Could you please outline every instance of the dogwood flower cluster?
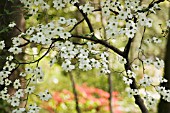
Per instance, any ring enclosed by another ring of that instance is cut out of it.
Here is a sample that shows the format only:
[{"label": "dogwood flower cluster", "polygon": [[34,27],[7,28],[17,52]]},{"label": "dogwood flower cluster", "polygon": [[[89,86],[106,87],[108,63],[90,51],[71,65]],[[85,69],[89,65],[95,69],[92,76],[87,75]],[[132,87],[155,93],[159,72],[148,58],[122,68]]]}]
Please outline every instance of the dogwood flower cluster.
[{"label": "dogwood flower cluster", "polygon": [[154,6],[148,10],[152,12],[155,14],[156,14],[156,11],[154,10],[160,10],[161,9],[159,5],[158,4],[154,4]]},{"label": "dogwood flower cluster", "polygon": [[140,82],[141,86],[145,86],[143,87],[150,86],[151,85],[153,81],[152,81],[151,77],[146,74],[145,73],[143,79],[140,80]]},{"label": "dogwood flower cluster", "polygon": [[126,91],[128,92],[128,96],[131,97],[135,95],[139,95],[139,91],[136,89],[127,88]]},{"label": "dogwood flower cluster", "polygon": [[[73,43],[69,41],[64,41],[66,42],[57,42],[56,45],[57,49],[61,52],[58,53],[60,54],[59,56],[64,59],[64,62],[62,64],[62,68],[67,72],[72,70],[76,68],[76,65],[74,65],[74,61],[72,64],[73,59],[76,59],[78,62],[78,68],[84,70],[82,71],[87,71],[92,69],[93,68],[101,68],[101,72],[104,73],[110,73],[108,65],[108,53],[106,52],[102,53],[98,51],[94,50],[94,49],[96,45],[95,45],[90,42],[88,42],[86,46],[88,48],[83,48],[83,46],[78,45],[74,45]],[[99,55],[101,59],[99,60],[98,60],[94,58],[88,58],[92,56],[89,55],[97,55],[97,54]],[[55,57],[51,59],[53,60],[49,62],[52,63],[53,65],[56,61],[56,57]]]},{"label": "dogwood flower cluster", "polygon": [[[31,34],[31,38],[29,40],[34,43],[40,43],[38,44],[48,45],[52,43],[52,38],[60,37],[61,38],[65,40],[69,38],[70,36],[71,38],[71,34],[63,29],[65,28],[63,27],[58,26],[53,22],[51,22],[46,25],[40,24],[36,26],[38,27],[31,27],[27,30],[25,35],[26,35],[30,36]],[[59,26],[60,25],[65,25],[63,24],[72,26],[74,25],[78,22],[77,21],[76,19],[70,19],[66,20],[64,17],[60,17],[58,21]]]},{"label": "dogwood flower cluster", "polygon": [[155,98],[152,98],[154,97],[148,94],[147,93],[145,97],[144,97],[146,104],[148,108],[151,108],[156,105],[157,101]]},{"label": "dogwood flower cluster", "polygon": [[[20,105],[21,99],[23,99],[26,94],[32,94],[34,92],[35,88],[35,86],[27,86],[26,88],[22,88],[21,85],[21,80],[19,79],[15,79],[15,81],[13,83],[7,78],[11,72],[15,67],[14,63],[9,66],[14,65],[10,68],[8,68],[10,70],[8,71],[4,71],[4,70],[0,72],[0,80],[1,85],[3,85],[7,86],[11,84],[13,84],[14,89],[16,89],[16,93],[15,91],[12,95],[8,94],[8,90],[9,90],[6,86],[0,93],[0,98],[7,101],[10,104],[14,107],[18,107]],[[34,68],[26,67],[25,69],[25,73],[23,72],[20,73],[20,76],[25,77],[28,75],[31,76],[29,75],[36,77],[35,80],[35,81],[39,81],[39,82],[43,80],[44,74],[41,67],[37,67],[33,69]],[[47,89],[44,93],[42,92],[38,94],[39,98],[42,100],[48,101],[51,97],[51,94],[50,94]],[[28,112],[29,113],[34,113],[38,112],[40,108],[36,106],[31,106]],[[21,113],[25,111],[27,109],[23,108],[19,108],[12,111],[14,113]],[[7,61],[5,69],[8,67],[9,64]],[[11,59],[10,55],[8,58],[9,59]],[[30,78],[30,84],[32,83]],[[31,78],[33,78],[32,76]]]},{"label": "dogwood flower cluster", "polygon": [[132,84],[133,80],[132,82],[132,79],[125,76],[123,76],[123,82],[124,80],[125,84],[129,85]]},{"label": "dogwood flower cluster", "polygon": [[148,38],[143,41],[147,44],[150,44],[152,42],[158,44],[162,42],[162,40],[156,37],[151,38],[153,39]]},{"label": "dogwood flower cluster", "polygon": [[10,50],[7,50],[15,55],[18,54],[22,52],[22,48],[18,47],[19,46],[22,44],[21,39],[21,37],[23,34],[19,35],[17,37],[13,37],[12,40],[12,42],[13,46],[8,49]]},{"label": "dogwood flower cluster", "polygon": [[74,4],[80,2],[77,0],[53,0],[53,7],[57,10],[59,10],[63,8],[69,3],[73,4],[74,6]]},{"label": "dogwood flower cluster", "polygon": [[47,10],[51,7],[45,2],[43,1],[45,0],[20,0],[23,5],[24,3],[25,8],[27,8],[29,12],[28,13],[33,15],[37,14],[37,13],[40,9],[43,10]]},{"label": "dogwood flower cluster", "polygon": [[[133,1],[128,0],[124,3],[126,4],[125,6],[127,7],[123,8],[119,2],[104,2],[100,5],[103,7],[103,14],[110,16],[108,20],[108,25],[106,27],[107,37],[110,38],[114,38],[118,35],[125,35],[129,38],[133,38],[138,30],[139,25],[143,26],[152,27],[152,19],[148,18],[147,18],[145,13],[139,13],[136,11],[141,10],[141,7],[139,7],[139,1],[135,0],[135,2]],[[110,15],[110,10],[108,9],[112,9],[112,10],[117,12],[119,14],[117,15]],[[125,27],[118,27],[119,23],[120,23],[123,22],[125,23]],[[133,18],[138,18],[139,21],[137,22],[132,21]],[[106,10],[108,11],[105,11]]]},{"label": "dogwood flower cluster", "polygon": [[15,22],[11,22],[8,26],[11,28],[17,25],[16,24]]},{"label": "dogwood flower cluster", "polygon": [[135,70],[139,70],[139,66],[135,64],[132,64],[132,68]]},{"label": "dogwood flower cluster", "polygon": [[157,86],[156,89],[157,91],[163,98],[165,100],[168,102],[170,102],[170,90],[169,89],[165,89],[165,87],[159,86]]},{"label": "dogwood flower cluster", "polygon": [[167,28],[168,27],[170,27],[170,20],[166,21]]},{"label": "dogwood flower cluster", "polygon": [[92,13],[92,12],[94,9],[94,7],[90,6],[89,2],[88,2],[84,5],[79,6],[80,9],[83,10],[84,13],[88,14]]},{"label": "dogwood flower cluster", "polygon": [[4,50],[2,49],[6,46],[5,45],[4,41],[0,41],[0,50]]},{"label": "dogwood flower cluster", "polygon": [[120,56],[118,56],[118,61],[122,64],[126,64],[127,63],[126,59]]},{"label": "dogwood flower cluster", "polygon": [[52,97],[50,93],[49,93],[47,89],[45,92],[41,92],[37,95],[41,98],[40,99],[44,101],[44,100],[47,101]]},{"label": "dogwood flower cluster", "polygon": [[136,76],[136,74],[130,70],[127,70],[127,76],[130,78],[135,78]]},{"label": "dogwood flower cluster", "polygon": [[30,110],[26,113],[38,113],[41,108],[36,105],[36,103],[32,104],[30,104],[28,108]]},{"label": "dogwood flower cluster", "polygon": [[13,110],[12,113],[23,113],[25,110],[25,108],[20,108]]}]

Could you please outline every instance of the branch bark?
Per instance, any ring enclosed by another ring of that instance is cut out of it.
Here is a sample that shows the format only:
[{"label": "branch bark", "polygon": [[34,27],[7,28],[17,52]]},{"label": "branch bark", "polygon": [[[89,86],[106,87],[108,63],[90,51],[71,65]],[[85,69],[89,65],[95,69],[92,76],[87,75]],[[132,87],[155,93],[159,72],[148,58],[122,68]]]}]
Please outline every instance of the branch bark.
[{"label": "branch bark", "polygon": [[[128,57],[130,49],[131,44],[133,40],[134,39],[129,39],[129,40],[126,46],[125,45],[124,54],[125,58],[127,61],[127,62],[124,66],[127,73],[128,70],[132,70],[130,66],[130,63]],[[134,94],[135,102],[139,107],[142,113],[149,113],[148,110],[145,105],[143,100],[140,95],[135,95]],[[130,88],[133,89],[138,89],[136,84],[136,80],[133,78],[131,78],[133,82],[132,83],[131,85],[130,83]]]},{"label": "branch bark", "polygon": [[95,32],[94,31],[94,30],[90,21],[88,17],[87,18],[87,14],[84,13],[83,10],[82,10],[78,7],[81,6],[77,3],[73,4],[75,5],[82,15],[87,23],[91,33]]},{"label": "branch bark", "polygon": [[86,37],[78,35],[72,35],[72,37],[84,39],[92,41],[95,43],[101,44],[102,45],[112,50],[116,53],[119,54],[119,55],[124,57],[124,53],[117,48],[112,45],[111,45],[104,40],[101,40],[96,38]]},{"label": "branch bark", "polygon": [[[164,59],[165,63],[164,76],[164,78],[168,80],[168,82],[164,83],[161,84],[161,86],[165,87],[166,91],[167,90],[169,89],[170,91],[170,68],[169,70],[170,66],[170,54],[169,50],[170,46],[170,29],[169,27],[168,42],[167,40],[166,50],[165,61]],[[160,102],[158,106],[158,113],[170,113],[170,102],[168,102],[161,98]]]}]

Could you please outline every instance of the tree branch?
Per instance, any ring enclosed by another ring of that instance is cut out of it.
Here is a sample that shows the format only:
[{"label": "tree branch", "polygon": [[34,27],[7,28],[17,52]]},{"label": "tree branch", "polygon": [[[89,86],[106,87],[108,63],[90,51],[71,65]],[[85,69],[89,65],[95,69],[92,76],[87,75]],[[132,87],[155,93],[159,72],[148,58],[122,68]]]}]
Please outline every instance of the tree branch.
[{"label": "tree branch", "polygon": [[117,48],[113,46],[106,42],[106,41],[95,38],[87,37],[82,36],[78,35],[72,35],[72,37],[84,39],[89,40],[102,45],[112,50],[116,53],[119,54],[119,55],[124,57],[124,53]]},{"label": "tree branch", "polygon": [[145,12],[149,11],[150,7],[151,8],[156,4],[158,4],[165,1],[166,0],[157,0],[159,1],[151,2],[147,8],[140,10],[136,11],[139,12]]},{"label": "tree branch", "polygon": [[94,30],[90,21],[88,17],[87,18],[87,14],[84,13],[83,10],[79,9],[79,5],[80,4],[76,3],[74,4],[81,13],[82,14],[84,18],[87,23],[91,33],[95,32],[94,31]]},{"label": "tree branch", "polygon": [[[120,14],[118,12],[111,9],[109,9],[110,11],[116,15]],[[93,12],[98,11],[102,11],[102,9],[100,8],[93,10]]]},{"label": "tree branch", "polygon": [[76,23],[73,27],[69,32],[72,32],[76,26],[80,24],[80,23],[84,21],[84,17],[83,19]]},{"label": "tree branch", "polygon": [[76,104],[76,109],[77,113],[81,113],[81,111],[79,107],[78,96],[76,90],[75,82],[73,76],[71,72],[69,74],[72,85],[74,96],[74,97]]},{"label": "tree branch", "polygon": [[16,64],[29,64],[38,62],[46,56],[50,51],[52,46],[55,41],[53,41],[46,52],[43,54],[45,55],[43,55],[38,59],[34,61],[28,62],[19,62]]},{"label": "tree branch", "polygon": [[[126,74],[128,70],[132,70],[130,66],[130,63],[128,57],[130,49],[131,44],[133,40],[134,39],[129,39],[127,44],[126,45],[123,53],[124,53],[125,58],[127,61],[128,62],[124,65],[126,72]],[[135,101],[135,102],[139,107],[142,112],[143,113],[149,113],[148,110],[145,105],[143,100],[140,95],[134,95]],[[134,78],[130,78],[132,79],[132,84],[130,84],[130,88],[133,89],[138,89],[136,84],[136,80]]]}]

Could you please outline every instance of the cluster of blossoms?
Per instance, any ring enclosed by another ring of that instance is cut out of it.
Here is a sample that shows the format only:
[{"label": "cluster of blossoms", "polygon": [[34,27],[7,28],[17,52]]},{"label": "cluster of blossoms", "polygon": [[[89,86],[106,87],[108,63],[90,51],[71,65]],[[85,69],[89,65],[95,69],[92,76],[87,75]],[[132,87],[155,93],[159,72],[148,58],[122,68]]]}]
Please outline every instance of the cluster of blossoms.
[{"label": "cluster of blossoms", "polygon": [[139,91],[136,89],[127,88],[126,91],[128,92],[128,96],[131,97],[134,95],[139,95]]},{"label": "cluster of blossoms", "polygon": [[5,45],[4,41],[0,41],[0,50],[4,50],[2,49],[6,46]]},{"label": "cluster of blossoms", "polygon": [[22,4],[23,3],[25,7],[26,8],[27,8],[29,12],[28,13],[33,15],[38,14],[36,13],[40,10],[39,9],[45,10],[46,9],[47,10],[51,7],[45,2],[43,1],[45,0],[20,0]]},{"label": "cluster of blossoms", "polygon": [[157,101],[154,97],[149,94],[146,94],[146,96],[144,98],[149,109],[150,108],[151,108],[156,105]]},{"label": "cluster of blossoms", "polygon": [[[19,78],[12,81],[8,78],[12,74],[11,72],[17,67],[17,63],[12,61],[17,59],[12,57],[22,52],[22,48],[20,46],[23,44],[21,40],[23,37],[30,43],[38,44],[44,46],[50,45],[49,52],[51,48],[52,48],[58,52],[55,56],[51,58],[50,66],[57,62],[57,58],[61,58],[63,61],[61,66],[67,73],[77,68],[85,71],[92,70],[94,67],[102,71],[100,72],[106,74],[111,73],[109,69],[109,60],[108,62],[109,54],[107,51],[103,52],[96,49],[99,45],[89,41],[82,44],[81,43],[75,44],[70,38],[74,37],[68,29],[69,26],[73,27],[77,24],[77,20],[73,18],[67,19],[64,17],[59,17],[58,21],[56,22],[53,21],[46,24],[39,24],[36,26],[31,27],[24,33],[12,38],[12,46],[7,50],[13,55],[6,58],[5,66],[3,68],[0,72],[0,85],[5,85],[5,87],[0,93],[0,98],[7,101],[9,103],[14,107],[18,107],[26,95],[34,94],[43,101],[47,101],[52,97],[48,90],[46,90],[37,94],[32,93],[35,91],[35,83],[43,81],[44,75],[42,68],[38,66],[35,68],[26,67],[24,72],[20,72],[19,76],[25,78],[27,77],[29,79],[26,79],[30,86],[22,87],[22,82]],[[144,27],[148,28],[152,27],[153,23],[152,19],[147,17],[147,14],[140,11],[144,8],[139,5],[140,0],[126,0],[124,7],[120,2],[116,1],[110,1],[108,0],[100,3],[102,14],[106,18],[107,24],[104,29],[106,30],[106,35],[107,39],[114,39],[121,36],[125,36],[129,40],[133,39],[138,31],[139,27]],[[36,15],[38,11],[42,11],[50,9],[50,5],[49,5],[43,0],[20,0],[28,10],[28,14]],[[131,85],[136,77],[137,76],[133,70],[138,70],[140,65],[132,64],[132,69],[127,70],[127,75],[123,76],[123,80],[127,85]],[[67,4],[74,5],[79,1],[77,0],[53,0],[53,6],[57,11],[67,6]],[[164,68],[164,64],[163,60],[156,57],[154,62],[150,59],[145,59],[141,61],[146,65],[154,65],[156,69],[160,69]],[[87,3],[76,8],[86,15],[92,14],[96,10],[88,1]],[[139,82],[140,86],[145,88],[153,85],[153,81],[151,77],[143,72],[144,76]],[[154,86],[157,92],[162,95],[164,99],[170,102],[170,90],[168,90],[163,87],[157,86],[159,87]],[[35,113],[39,112],[40,108],[36,104],[28,106],[28,113]],[[148,107],[150,107],[155,104],[155,99],[151,96],[147,95],[145,99]],[[149,38],[143,41],[147,43],[153,42],[157,44],[162,42],[160,39],[156,37],[152,37],[152,39]],[[129,96],[136,95],[140,95],[138,89],[129,89]],[[126,59],[122,56],[118,56],[118,61],[122,64],[127,64],[128,59]],[[150,12],[156,13],[156,10],[160,9],[159,5],[154,3],[154,6],[148,10],[152,11]],[[10,96],[8,87],[12,84],[16,92]],[[26,111],[26,108],[20,108],[13,110],[13,113],[21,113]],[[0,40],[0,51],[5,48],[5,42]],[[16,26],[16,24],[12,22],[7,26],[11,28]],[[160,83],[167,82],[167,80],[160,77],[159,81]],[[170,19],[166,23],[168,28],[170,26]]]},{"label": "cluster of blossoms", "polygon": [[[40,106],[39,108],[36,104],[32,105],[33,104],[29,105],[28,109],[30,110],[28,111],[27,112],[28,113],[35,113],[39,112],[40,108]],[[19,108],[14,110],[13,109],[12,113],[21,113],[26,112],[26,110],[25,108]]]},{"label": "cluster of blossoms", "polygon": [[31,42],[45,45],[48,45],[52,43],[52,39],[55,38],[59,37],[65,40],[69,38],[70,36],[71,38],[71,36],[70,32],[66,31],[63,27],[60,27],[63,25],[72,26],[76,24],[77,22],[77,20],[75,19],[70,19],[66,20],[64,17],[60,17],[58,21],[58,25],[55,24],[55,22],[51,22],[45,25],[41,24],[37,25],[37,27],[31,27],[26,31],[25,35],[31,36],[31,38],[29,39]]},{"label": "cluster of blossoms", "polygon": [[162,40],[156,37],[151,38],[153,39],[148,38],[143,41],[147,44],[148,44],[152,42],[157,44],[162,42]]},{"label": "cluster of blossoms", "polygon": [[70,3],[74,5],[76,3],[78,3],[78,0],[53,0],[53,7],[57,10],[59,10],[63,8],[69,3]]},{"label": "cluster of blossoms", "polygon": [[[140,7],[139,6],[139,1],[137,0],[133,1],[129,1],[129,0],[124,3],[126,4],[124,8],[123,8],[119,2],[112,2],[111,4],[108,2],[104,2],[102,5],[102,7],[107,7],[107,11],[109,11],[109,13],[107,12],[104,13],[106,14],[110,14],[110,10],[115,11],[116,11],[115,15],[107,15],[109,19],[106,27],[107,38],[112,39],[120,35],[124,35],[128,37],[129,38],[134,38],[134,37],[140,26],[152,27],[152,22],[154,21],[150,18],[147,18],[145,13],[139,12],[136,11],[143,9]],[[120,24],[124,22],[125,23],[124,27]]]},{"label": "cluster of blossoms", "polygon": [[[91,68],[100,68],[101,66],[101,72],[104,73],[110,73],[108,65],[108,53],[106,52],[102,53],[99,51],[94,50],[94,49],[97,45],[92,44],[91,42],[87,42],[86,47],[87,45],[87,48],[83,48],[83,46],[78,45],[74,45],[73,43],[69,41],[64,41],[66,42],[56,42],[56,44],[55,44],[59,51],[58,53],[60,54],[59,56],[64,59],[64,62],[62,64],[62,68],[67,72],[72,70],[75,69],[76,65],[79,69],[83,69],[81,70],[86,71],[93,69]],[[56,61],[56,57],[55,57],[50,61],[50,65],[54,64]],[[98,60],[92,57],[93,56],[97,56],[99,57]],[[75,58],[78,62],[75,66]],[[57,54],[56,56],[58,56]]]},{"label": "cluster of blossoms", "polygon": [[94,9],[94,7],[90,6],[89,2],[84,5],[78,7],[82,10],[83,10],[84,13],[88,14],[92,13],[92,12]]},{"label": "cluster of blossoms", "polygon": [[[5,84],[6,87],[0,92],[1,98],[11,104],[13,107],[18,106],[20,105],[21,101],[22,100],[23,100],[25,95],[27,94],[28,95],[33,93],[35,89],[35,86],[27,86],[26,88],[22,88],[21,84],[22,84],[21,80],[20,79],[16,79],[13,83],[13,86],[16,91],[14,94],[10,95],[7,87],[11,84],[12,84],[11,80],[8,79],[9,74],[11,74],[10,71],[14,68],[16,67],[14,65],[13,68],[9,68],[8,67],[9,71],[1,71],[0,73],[1,81],[1,85]],[[25,72],[26,73],[22,72],[19,74],[21,77],[31,76],[29,80],[30,82],[30,84],[34,84],[43,80],[44,74],[42,71],[43,70],[39,67],[34,68],[36,69],[28,68],[27,69],[26,67]],[[50,94],[47,89],[45,92],[41,92],[37,95],[40,99],[44,101],[48,101],[51,97],[51,94]],[[31,113],[39,111],[40,108],[35,106],[31,106],[28,112],[29,113]],[[25,108],[18,108],[20,109],[16,109],[12,112],[16,113],[25,111]],[[7,67],[6,65],[5,70]]]},{"label": "cluster of blossoms", "polygon": [[[28,12],[28,14],[34,15],[38,13],[38,11],[48,10],[50,7],[51,6],[47,4],[49,3],[47,3],[43,0],[20,0],[21,2],[22,3],[23,3],[25,8],[27,8]],[[66,4],[70,3],[73,4],[78,3],[78,0],[53,0],[53,7],[57,10],[59,10],[65,7],[66,5]]]},{"label": "cluster of blossoms", "polygon": [[170,90],[166,90],[165,87],[157,86],[159,87],[156,87],[157,92],[163,97],[163,99],[167,101],[168,102],[170,102]]}]

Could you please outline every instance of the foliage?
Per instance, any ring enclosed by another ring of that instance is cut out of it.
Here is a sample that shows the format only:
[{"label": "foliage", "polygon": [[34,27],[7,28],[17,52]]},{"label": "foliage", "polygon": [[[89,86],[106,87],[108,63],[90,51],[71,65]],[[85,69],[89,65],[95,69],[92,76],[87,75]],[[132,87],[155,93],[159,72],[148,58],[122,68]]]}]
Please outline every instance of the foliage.
[{"label": "foliage", "polygon": [[[109,112],[109,103],[108,99],[109,97],[109,93],[100,89],[92,87],[88,87],[86,84],[81,85],[83,86],[76,85],[76,88],[78,92],[80,105],[83,113],[104,113],[102,112],[106,113]],[[50,106],[51,101],[50,100],[49,105],[45,104],[44,103],[44,108],[45,108],[52,113],[57,113],[55,112],[63,113],[67,113],[68,111],[72,113],[76,112],[74,108],[75,103],[74,102],[74,94],[68,90],[63,90],[59,92],[54,92],[53,97],[53,98],[55,102],[51,102],[53,103],[53,106]],[[122,113],[119,111],[119,107],[117,102],[118,100],[117,95],[119,94],[116,92],[112,92],[113,97],[115,97],[112,100],[114,104],[113,106],[114,108],[114,113]]]}]

